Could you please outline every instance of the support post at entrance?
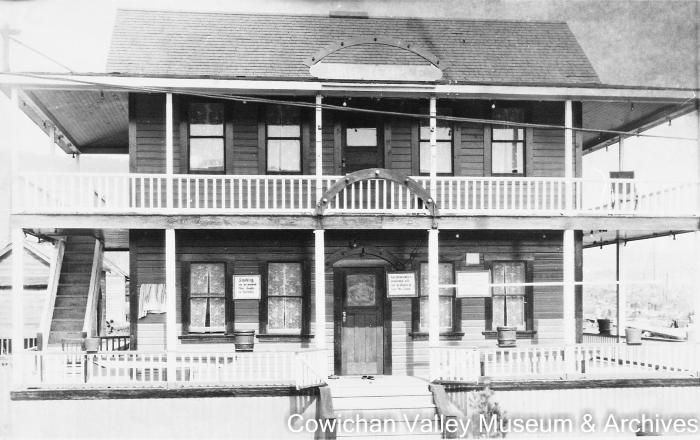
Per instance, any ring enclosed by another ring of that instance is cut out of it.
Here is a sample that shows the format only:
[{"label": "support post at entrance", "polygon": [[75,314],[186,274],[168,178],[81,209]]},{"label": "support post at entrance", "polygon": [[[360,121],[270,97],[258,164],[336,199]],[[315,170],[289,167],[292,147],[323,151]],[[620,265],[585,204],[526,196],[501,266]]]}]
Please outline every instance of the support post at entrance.
[{"label": "support post at entrance", "polygon": [[13,228],[11,231],[11,246],[12,250],[11,254],[12,282],[12,304],[11,308],[12,324],[11,341],[13,358],[15,362],[12,379],[15,384],[20,384],[22,376],[22,369],[18,362],[19,357],[18,355],[24,348],[24,306],[23,302],[24,278],[24,234],[22,228]]},{"label": "support post at entrance", "polygon": [[167,382],[175,382],[176,378],[176,356],[177,340],[176,317],[176,254],[175,229],[165,229],[165,255],[166,289],[166,341],[167,363]]},{"label": "support post at entrance", "polygon": [[319,203],[323,192],[321,180],[323,172],[323,160],[322,149],[323,145],[322,138],[322,97],[319,93],[316,97],[315,118],[315,174],[317,179],[316,190],[316,199]]},{"label": "support post at entrance", "polygon": [[172,209],[173,205],[173,184],[174,162],[173,123],[173,98],[172,93],[166,93],[165,124],[165,131],[166,129],[165,140],[166,166],[166,205],[168,209]]},{"label": "support post at entrance", "polygon": [[437,166],[436,164],[437,158],[437,134],[436,111],[436,99],[433,95],[430,99],[429,111],[430,113],[430,166],[429,170],[430,188],[430,192],[433,204],[437,199],[437,174],[436,170]]},{"label": "support post at entrance", "polygon": [[[688,334],[690,340],[697,343],[700,343],[700,231],[694,231],[694,249],[695,271],[695,279],[693,297],[694,323],[692,331]],[[698,154],[700,155],[700,150],[698,150]]]},{"label": "support post at entrance", "polygon": [[428,285],[429,289],[428,308],[429,323],[428,328],[428,336],[430,355],[430,378],[436,377],[438,367],[437,362],[437,358],[434,352],[439,345],[439,281],[438,271],[439,269],[439,243],[438,239],[439,229],[431,229],[427,231],[429,235],[428,244]]},{"label": "support post at entrance", "polygon": [[[624,265],[623,267],[624,244],[621,238],[620,230],[618,231],[616,241],[616,318],[617,330],[616,339],[619,344],[623,342],[622,335],[626,325],[626,305],[627,301],[625,287],[622,283]],[[626,169],[625,158],[625,146],[624,137],[620,135],[618,145],[618,171],[622,171]]]},{"label": "support post at entrance", "polygon": [[572,101],[568,99],[565,103],[565,157],[565,166],[566,210],[571,211],[575,208],[574,199],[574,193],[573,188],[575,147],[573,141],[573,122]]},{"label": "support post at entrance", "polygon": [[575,242],[574,244],[575,235],[573,230],[565,230],[563,236],[563,310],[564,332],[564,340],[565,344],[575,344],[576,340],[575,298]]},{"label": "support post at entrance", "polygon": [[326,349],[326,324],[325,279],[325,237],[324,230],[314,230],[315,242],[314,273],[315,299],[315,335],[314,339],[316,348],[321,349]]}]

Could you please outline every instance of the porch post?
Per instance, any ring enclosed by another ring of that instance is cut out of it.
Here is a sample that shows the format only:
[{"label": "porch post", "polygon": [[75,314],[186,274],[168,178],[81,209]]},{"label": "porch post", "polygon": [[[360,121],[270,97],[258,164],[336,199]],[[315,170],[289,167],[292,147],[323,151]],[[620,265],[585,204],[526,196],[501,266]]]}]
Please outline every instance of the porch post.
[{"label": "porch post", "polygon": [[437,196],[437,182],[436,184],[437,174],[436,170],[437,150],[436,103],[436,97],[432,96],[430,98],[429,110],[430,114],[430,167],[429,171],[430,187],[430,193],[433,203],[435,203]]},{"label": "porch post", "polygon": [[316,201],[319,202],[323,193],[322,183],[321,180],[323,172],[323,161],[322,148],[323,144],[322,139],[322,110],[321,106],[322,102],[322,97],[319,93],[316,97],[315,118],[315,174],[317,179],[316,190]]},{"label": "porch post", "polygon": [[12,250],[11,254],[12,286],[12,304],[11,308],[12,318],[12,326],[11,339],[13,359],[15,359],[15,366],[12,377],[14,384],[20,384],[22,376],[18,361],[18,355],[24,348],[24,297],[23,293],[24,287],[24,234],[22,228],[11,228],[11,246]]},{"label": "porch post", "polygon": [[[616,265],[616,320],[617,328],[616,339],[618,343],[623,342],[622,335],[626,324],[625,320],[626,316],[626,294],[625,287],[622,283],[624,267],[623,265],[624,243],[621,237],[620,231],[617,231],[616,245],[616,255],[615,259]],[[624,137],[620,135],[618,143],[618,171],[622,171],[626,169],[625,156],[625,146]]]},{"label": "porch post", "polygon": [[165,229],[165,258],[166,292],[166,340],[167,362],[167,382],[175,382],[177,340],[176,317],[176,254],[175,229]]},{"label": "porch post", "polygon": [[316,348],[321,349],[326,349],[326,328],[325,276],[325,237],[324,230],[314,230],[315,242],[314,273],[315,299],[315,335],[314,339]]},{"label": "porch post", "polygon": [[568,212],[574,209],[574,197],[573,188],[574,168],[575,147],[573,141],[573,132],[572,130],[573,124],[572,101],[568,99],[565,103],[565,143],[564,147],[565,151],[565,183],[566,197],[565,195],[566,204],[565,208]]},{"label": "porch post", "polygon": [[[694,249],[695,271],[695,279],[693,296],[694,316],[694,324],[692,334],[689,334],[689,339],[700,344],[700,231],[694,231]],[[700,157],[700,148],[697,153]]]},{"label": "porch post", "polygon": [[173,128],[173,110],[172,93],[166,93],[165,124],[165,142],[166,164],[166,205],[168,209],[172,209],[173,205],[173,184],[174,162]]},{"label": "porch post", "polygon": [[437,362],[437,358],[433,352],[439,345],[439,281],[438,271],[439,269],[439,243],[438,241],[439,229],[430,229],[428,232],[428,289],[429,293],[428,304],[428,313],[429,319],[428,334],[428,338],[430,354],[430,379],[436,376],[438,367]]},{"label": "porch post", "polygon": [[563,239],[563,310],[564,340],[565,344],[575,344],[576,340],[575,298],[575,255],[574,230],[568,229],[564,231]]}]

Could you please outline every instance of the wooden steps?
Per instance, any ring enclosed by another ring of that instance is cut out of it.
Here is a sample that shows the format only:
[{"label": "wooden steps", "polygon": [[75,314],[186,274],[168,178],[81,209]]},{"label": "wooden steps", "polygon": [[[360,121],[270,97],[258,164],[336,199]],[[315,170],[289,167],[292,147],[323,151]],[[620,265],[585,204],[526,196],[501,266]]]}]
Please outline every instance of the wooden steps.
[{"label": "wooden steps", "polygon": [[59,346],[64,338],[80,338],[83,327],[85,313],[88,297],[89,286],[96,239],[92,236],[68,236],[66,241],[64,254],[49,335],[49,344]]},{"label": "wooden steps", "polygon": [[[329,380],[334,412],[339,423],[346,419],[367,421],[367,426],[360,423],[346,423],[347,431],[343,429],[344,424],[340,423],[335,437],[344,439],[397,438],[418,439],[422,440],[443,438],[439,426],[435,422],[437,412],[428,382],[422,379],[406,376],[375,376],[375,380],[369,380],[358,377],[342,377],[336,380]],[[434,423],[428,429],[421,429],[428,420]]]}]

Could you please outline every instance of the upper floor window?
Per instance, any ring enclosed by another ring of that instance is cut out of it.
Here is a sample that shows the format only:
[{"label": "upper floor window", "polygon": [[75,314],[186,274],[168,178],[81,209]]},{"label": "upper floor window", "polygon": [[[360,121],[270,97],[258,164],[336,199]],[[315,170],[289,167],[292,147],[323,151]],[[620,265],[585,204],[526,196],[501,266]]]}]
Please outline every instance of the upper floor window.
[{"label": "upper floor window", "polygon": [[[492,153],[491,157],[492,163],[492,169],[491,171],[493,175],[525,175],[524,163],[525,147],[525,131],[523,128],[500,126],[492,126]],[[497,108],[493,110],[493,118],[497,120],[516,122],[524,122],[524,110],[520,108]]]},{"label": "upper floor window", "polygon": [[[439,327],[441,332],[450,332],[454,330],[455,326],[454,314],[455,288],[439,288]],[[427,332],[429,328],[429,315],[428,311],[429,291],[429,284],[428,263],[420,263],[420,288],[418,326],[418,331],[423,332]],[[443,285],[450,284],[454,284],[454,267],[452,263],[439,263],[438,268],[438,284]]]},{"label": "upper floor window", "polygon": [[[492,329],[501,326],[510,326],[515,327],[519,330],[525,330],[528,322],[528,311],[527,290],[525,286],[502,286],[500,287],[493,287],[492,306]],[[492,279],[494,284],[515,284],[527,282],[527,277],[526,262],[522,261],[500,261],[492,263]]]},{"label": "upper floor window", "polygon": [[266,123],[267,173],[301,173],[301,137],[300,112],[298,108],[288,106],[276,105],[274,106],[268,106],[266,112]]},{"label": "upper floor window", "polygon": [[224,105],[220,103],[190,103],[189,108],[189,172],[214,173],[223,173],[225,169],[224,126]]},{"label": "upper floor window", "polygon": [[[440,174],[452,174],[453,170],[452,151],[452,128],[448,125],[438,123],[436,130],[437,149],[436,160],[436,171]],[[420,130],[420,142],[419,169],[420,173],[425,174],[430,173],[430,126],[426,125],[421,125]]]}]

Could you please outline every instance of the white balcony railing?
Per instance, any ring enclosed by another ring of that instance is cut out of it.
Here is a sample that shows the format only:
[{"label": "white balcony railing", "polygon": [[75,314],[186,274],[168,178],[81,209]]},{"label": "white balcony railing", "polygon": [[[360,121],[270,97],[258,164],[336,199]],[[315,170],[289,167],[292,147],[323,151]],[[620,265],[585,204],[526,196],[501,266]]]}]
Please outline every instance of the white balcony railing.
[{"label": "white balcony railing", "polygon": [[[172,180],[172,200],[168,196],[168,177],[162,174],[104,174],[34,173],[20,175],[14,184],[14,213],[48,214],[57,213],[85,214],[100,213],[175,214],[313,214],[317,206],[317,191],[323,193],[342,177],[239,175],[173,175]],[[700,183],[627,179],[588,179],[493,177],[441,177],[437,177],[437,202],[441,215],[616,215],[639,216],[697,216],[700,212]],[[428,214],[425,204],[405,186],[392,181],[378,178],[353,182],[327,200],[326,213],[415,215]],[[430,190],[429,177],[422,176],[413,178],[426,190]]]},{"label": "white balcony railing", "polygon": [[326,351],[309,349],[298,351],[223,352],[215,353],[207,352],[173,353],[174,362],[168,362],[169,354],[133,351],[122,351],[87,353],[78,351],[70,352],[25,351],[13,355],[13,364],[22,370],[22,386],[33,387],[125,385],[157,386],[172,382],[184,385],[211,385],[216,384],[292,386],[300,388],[322,385],[325,381]]},{"label": "white balcony railing", "polygon": [[433,375],[433,379],[448,381],[476,381],[481,375],[497,379],[583,377],[607,377],[614,378],[638,375],[647,375],[655,377],[698,377],[700,373],[700,344],[687,343],[677,343],[632,345],[603,343],[598,344],[550,345],[535,345],[513,348],[481,348],[441,347],[431,349],[437,368]]}]

